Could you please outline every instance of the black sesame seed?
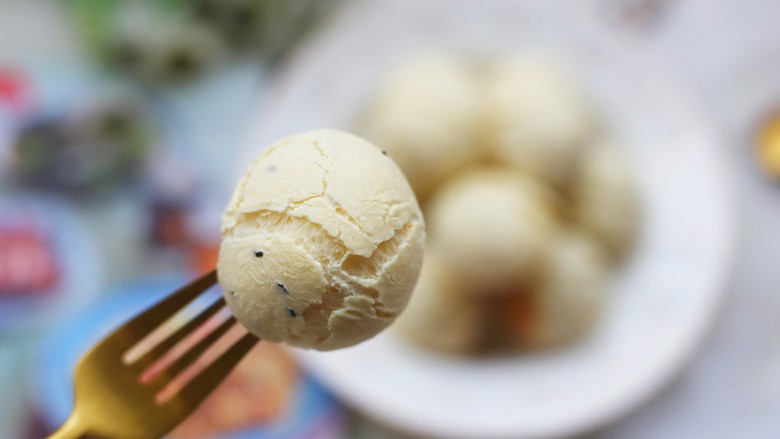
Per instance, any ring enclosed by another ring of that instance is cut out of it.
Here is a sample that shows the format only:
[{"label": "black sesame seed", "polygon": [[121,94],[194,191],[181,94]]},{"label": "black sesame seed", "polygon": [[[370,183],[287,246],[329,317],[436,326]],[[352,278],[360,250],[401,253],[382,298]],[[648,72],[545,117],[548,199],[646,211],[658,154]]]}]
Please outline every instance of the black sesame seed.
[{"label": "black sesame seed", "polygon": [[290,294],[289,292],[283,284],[279,283],[276,284],[276,285],[281,291],[284,295],[288,295]]},{"label": "black sesame seed", "polygon": [[264,254],[263,251],[254,251],[254,256],[260,258],[261,256],[262,258]]},{"label": "black sesame seed", "polygon": [[387,151],[383,150],[382,149],[382,154],[387,156],[388,155]]},{"label": "black sesame seed", "polygon": [[237,295],[236,294],[236,292],[234,291],[230,291],[230,295],[233,296]]},{"label": "black sesame seed", "polygon": [[290,317],[297,317],[297,315],[296,311],[290,308],[285,306],[285,308],[287,311]]}]

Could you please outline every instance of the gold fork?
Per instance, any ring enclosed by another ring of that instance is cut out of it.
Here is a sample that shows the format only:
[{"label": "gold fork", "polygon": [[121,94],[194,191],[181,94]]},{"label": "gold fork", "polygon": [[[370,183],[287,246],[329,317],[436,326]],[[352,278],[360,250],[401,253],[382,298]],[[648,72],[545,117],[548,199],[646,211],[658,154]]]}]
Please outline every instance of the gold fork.
[{"label": "gold fork", "polygon": [[76,369],[74,379],[74,407],[69,418],[49,439],[70,439],[89,437],[112,439],[146,439],[162,437],[184,420],[229,373],[233,368],[257,342],[258,338],[248,333],[241,338],[218,358],[166,401],[159,402],[157,396],[176,377],[191,365],[224,334],[234,325],[236,319],[232,316],[169,365],[158,375],[145,383],[141,381],[141,375],[167,352],[222,309],[226,302],[221,298],[136,360],[127,362],[126,353],[152,332],[216,283],[217,273],[213,271],[177,291],[129,321],[102,340],[81,358]]}]

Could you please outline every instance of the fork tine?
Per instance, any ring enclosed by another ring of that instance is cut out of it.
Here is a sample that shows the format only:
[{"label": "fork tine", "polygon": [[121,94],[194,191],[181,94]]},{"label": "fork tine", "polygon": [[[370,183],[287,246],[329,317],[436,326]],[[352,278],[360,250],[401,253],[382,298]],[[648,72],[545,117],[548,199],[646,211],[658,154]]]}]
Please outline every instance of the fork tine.
[{"label": "fork tine", "polygon": [[195,406],[208,396],[217,385],[225,378],[247,353],[259,340],[257,337],[250,333],[246,333],[243,337],[198,375],[189,382],[164,405],[191,407]]},{"label": "fork tine", "polygon": [[222,323],[222,324],[201,340],[180,357],[162,371],[146,385],[154,389],[160,389],[163,387],[193,363],[210,347],[224,334],[232,327],[236,320],[232,315]]},{"label": "fork tine", "polygon": [[111,344],[129,349],[145,336],[186,306],[201,294],[217,282],[217,274],[215,269],[185,286],[127,322],[116,330],[103,340],[102,345]]},{"label": "fork tine", "polygon": [[194,318],[177,330],[167,338],[159,343],[137,359],[131,362],[130,365],[139,369],[144,369],[150,366],[164,354],[179,343],[196,329],[197,329],[225,306],[225,302],[224,298],[220,298]]}]

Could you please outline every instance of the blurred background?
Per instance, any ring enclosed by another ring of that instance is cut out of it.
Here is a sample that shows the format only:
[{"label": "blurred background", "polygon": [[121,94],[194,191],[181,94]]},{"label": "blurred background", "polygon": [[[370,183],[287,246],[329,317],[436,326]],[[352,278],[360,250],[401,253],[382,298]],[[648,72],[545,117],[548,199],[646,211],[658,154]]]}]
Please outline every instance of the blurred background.
[{"label": "blurred background", "polygon": [[[103,331],[215,264],[220,238],[219,217],[246,163],[246,134],[264,122],[257,114],[273,114],[291,70],[340,16],[391,0],[132,0],[0,0],[0,394],[0,438],[18,439],[43,437],[61,422],[70,408],[70,374],[75,358]],[[710,147],[726,157],[735,188],[738,244],[730,255],[725,298],[718,300],[716,318],[707,324],[705,340],[686,357],[691,360],[637,409],[581,434],[598,438],[780,437],[780,305],[778,260],[780,253],[780,79],[780,3],[770,0],[592,0],[552,2],[561,12],[595,24],[605,36],[640,57],[657,60],[693,95],[717,137]],[[374,421],[353,404],[347,404],[300,366],[296,356],[279,347],[263,344],[173,437],[282,438],[402,438],[404,428]],[[416,2],[407,2],[406,11],[413,16]]]}]

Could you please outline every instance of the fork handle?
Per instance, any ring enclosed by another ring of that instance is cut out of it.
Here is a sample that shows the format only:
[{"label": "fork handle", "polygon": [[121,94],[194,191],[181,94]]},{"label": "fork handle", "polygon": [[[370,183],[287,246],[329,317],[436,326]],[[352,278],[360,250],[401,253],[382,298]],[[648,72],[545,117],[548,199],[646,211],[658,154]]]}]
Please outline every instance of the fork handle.
[{"label": "fork handle", "polygon": [[87,437],[87,431],[81,424],[78,418],[72,414],[60,428],[48,437],[48,439],[81,439]]}]

